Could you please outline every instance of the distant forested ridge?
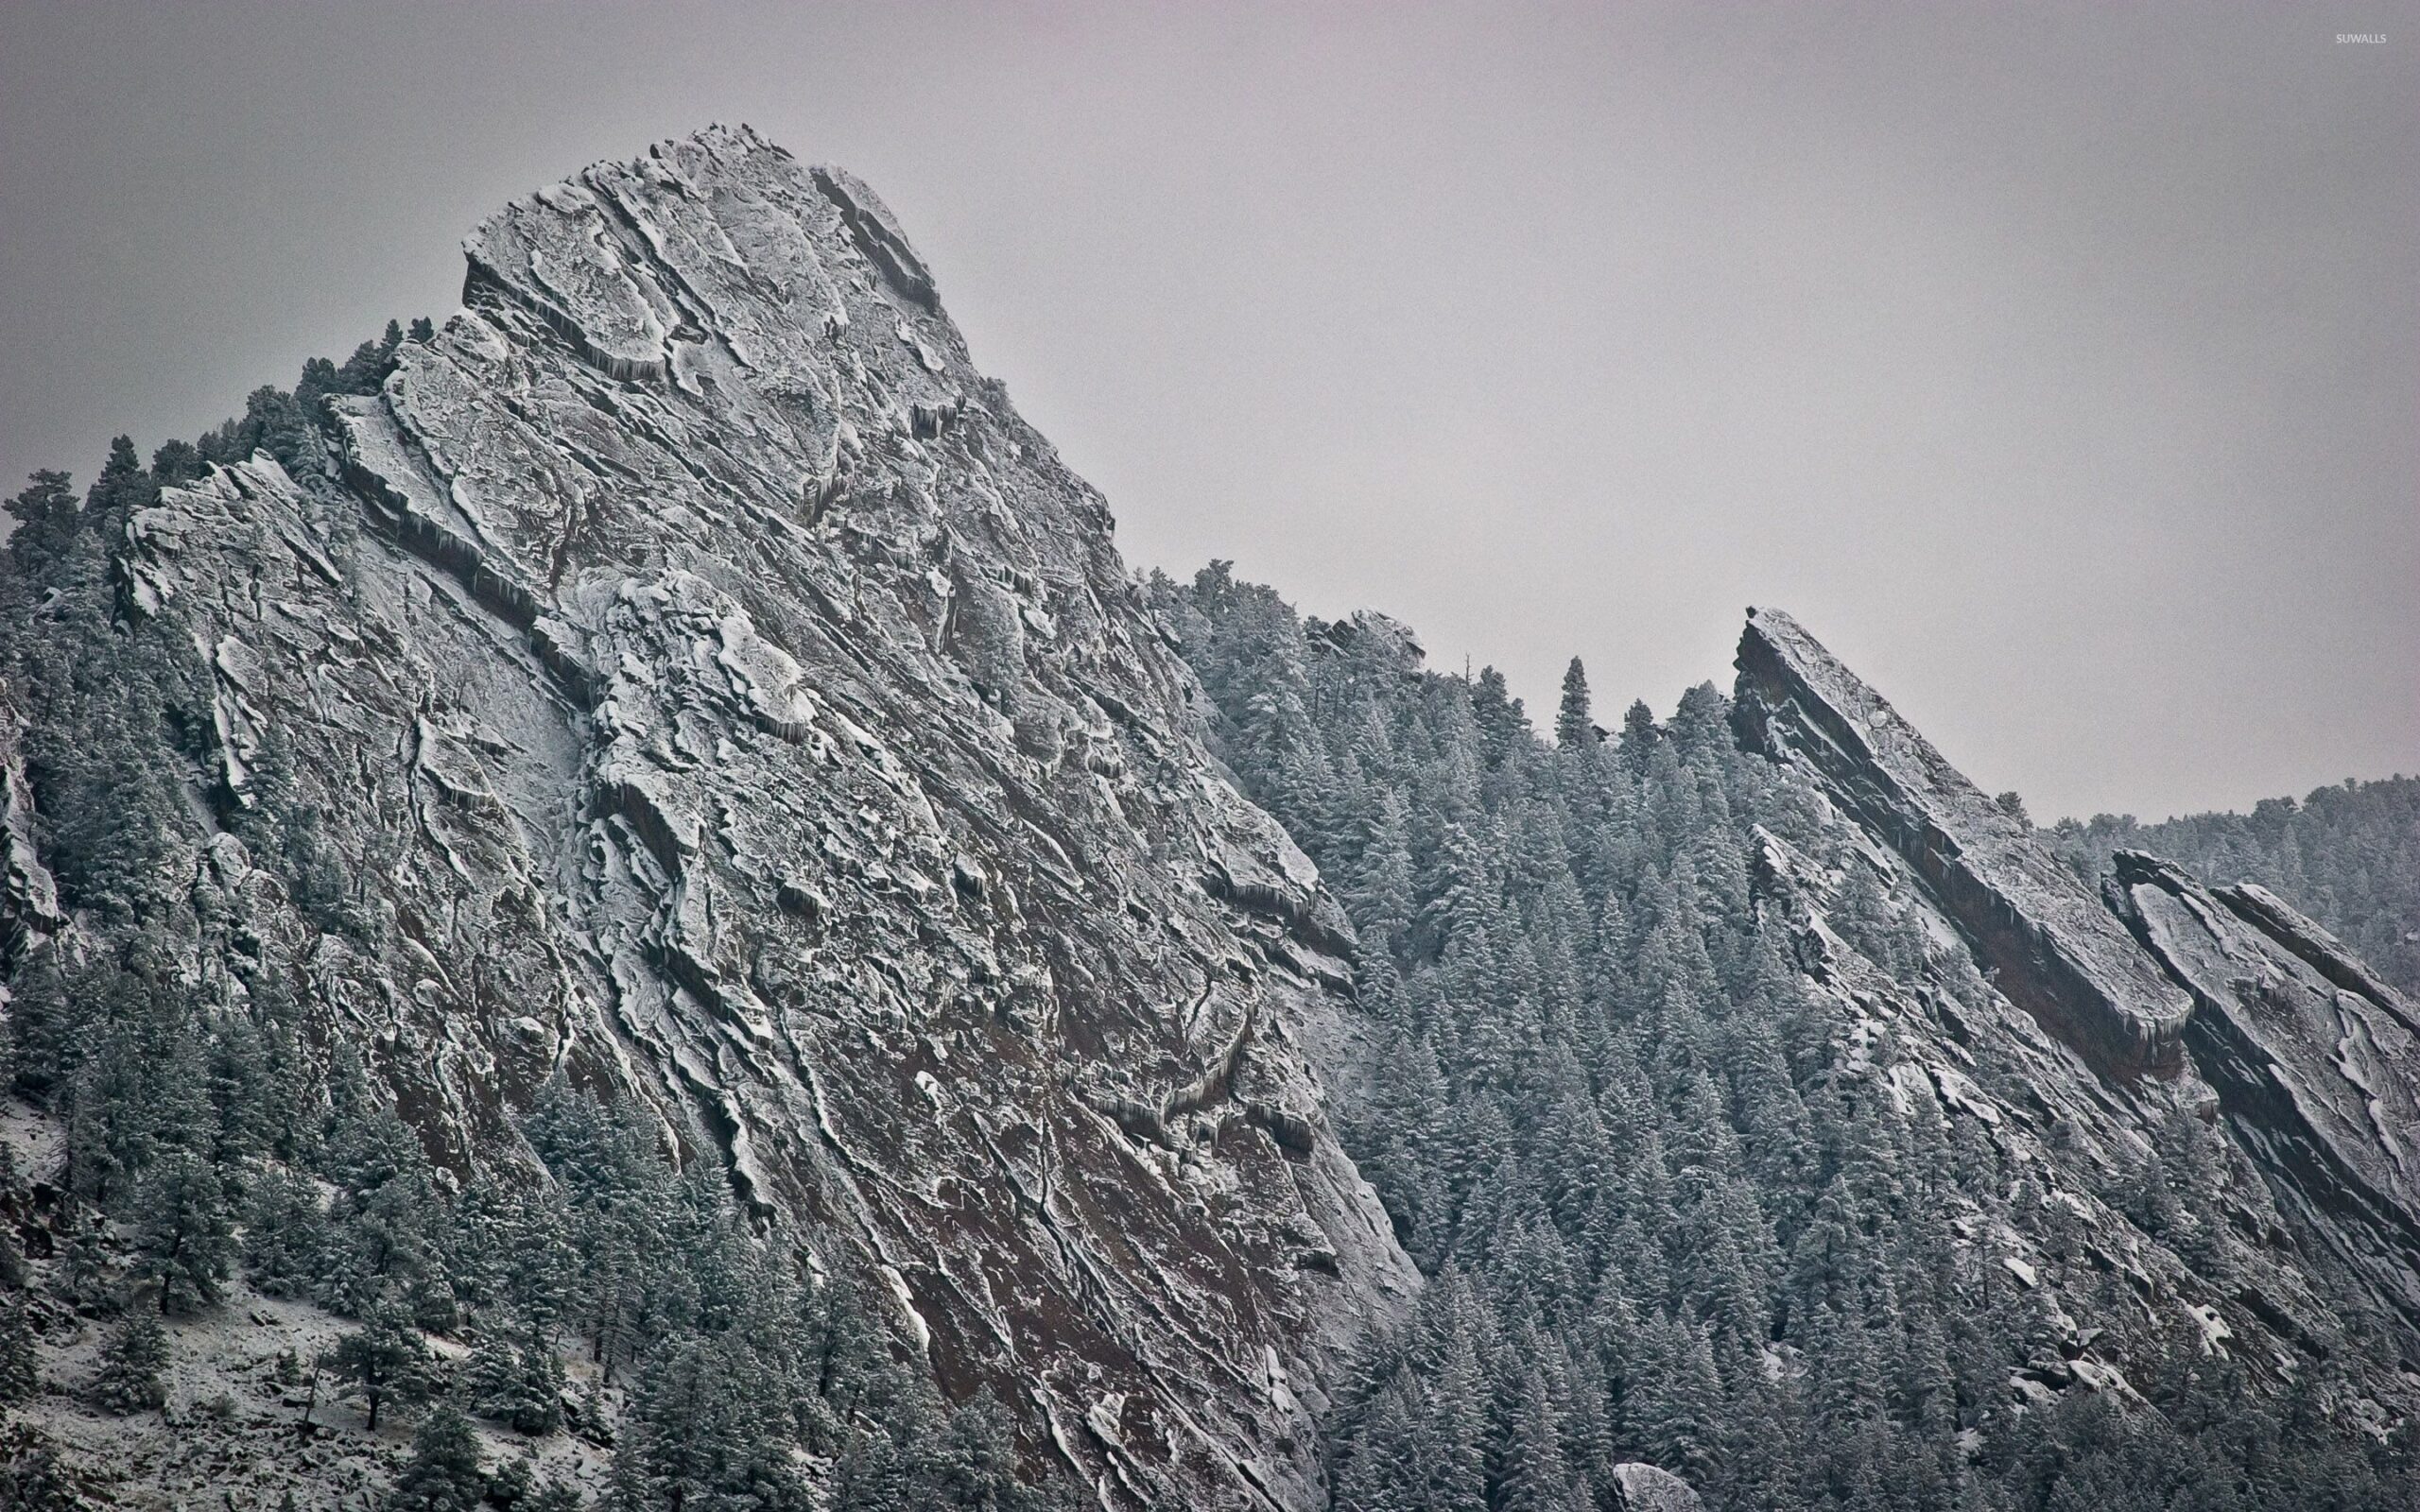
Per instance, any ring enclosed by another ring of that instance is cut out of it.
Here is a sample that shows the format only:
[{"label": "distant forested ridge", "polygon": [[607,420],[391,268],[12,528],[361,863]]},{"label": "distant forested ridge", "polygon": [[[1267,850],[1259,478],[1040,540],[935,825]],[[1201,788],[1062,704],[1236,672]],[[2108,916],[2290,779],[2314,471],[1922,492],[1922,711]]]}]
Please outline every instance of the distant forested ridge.
[{"label": "distant forested ridge", "polygon": [[[2409,1425],[2374,1437],[2345,1426],[2330,1375],[2378,1346],[2331,1331],[2333,1357],[2273,1395],[2248,1389],[2241,1366],[2142,1307],[2080,1220],[2086,1196],[2175,1262],[2177,1277],[2249,1276],[2264,1262],[2236,1228],[2267,1201],[2238,1154],[2202,1120],[2179,1112],[2151,1155],[2096,1163],[2078,1155],[2106,1136],[2054,1113],[2036,1162],[2002,1136],[2033,1115],[1946,1116],[1908,1096],[1901,1040],[1843,1000],[1893,980],[1927,1004],[1987,999],[1967,954],[1919,923],[1794,773],[1741,752],[1726,725],[1728,698],[1701,685],[1665,720],[1638,703],[1600,730],[1583,668],[1572,662],[1547,739],[1492,668],[1471,679],[1424,671],[1410,632],[1379,615],[1322,623],[1217,562],[1184,585],[1157,577],[1153,596],[1211,696],[1219,747],[1250,795],[1282,817],[1345,902],[1363,941],[1359,979],[1373,1041],[1347,1102],[1347,1143],[1429,1281],[1413,1323],[1370,1357],[1335,1423],[1336,1505],[1355,1511],[1617,1506],[1615,1466],[1641,1459],[1685,1475],[1716,1507],[2109,1509],[2411,1506],[2415,1493]],[[1863,961],[1841,996],[1813,991],[1780,910],[1758,900],[1774,838],[1841,878],[1826,927]],[[1940,1084],[2027,1101],[2027,1075],[1978,1037]],[[2334,918],[2373,919],[2391,902],[2340,896]],[[2127,1376],[2094,1363],[2122,1350]]]},{"label": "distant forested ridge", "polygon": [[2097,815],[2088,821],[2062,820],[2045,832],[2054,847],[2086,879],[2098,879],[2119,848],[2149,851],[2176,862],[2212,884],[2253,882],[2268,887],[2325,925],[2357,955],[2407,994],[2420,995],[2420,777],[2398,776],[2369,782],[2350,781],[2316,789],[2298,802],[2290,797],[2261,800],[2248,814],[2204,813],[2145,825],[2131,816]]}]

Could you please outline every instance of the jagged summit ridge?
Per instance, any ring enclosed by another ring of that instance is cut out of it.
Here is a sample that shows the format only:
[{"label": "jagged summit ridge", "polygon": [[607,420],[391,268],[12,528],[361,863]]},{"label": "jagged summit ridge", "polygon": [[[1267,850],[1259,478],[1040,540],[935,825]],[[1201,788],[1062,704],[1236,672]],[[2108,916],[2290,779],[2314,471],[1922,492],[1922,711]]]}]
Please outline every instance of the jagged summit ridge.
[{"label": "jagged summit ridge", "polygon": [[167,493],[130,535],[126,570],[140,614],[171,618],[210,653],[221,799],[249,804],[268,760],[323,814],[366,909],[395,925],[367,944],[313,927],[227,838],[206,848],[233,930],[314,986],[326,1034],[357,1043],[434,1150],[458,1168],[510,1156],[511,1112],[551,1075],[643,1099],[690,1159],[717,1161],[767,1230],[879,1276],[892,1328],[957,1398],[987,1383],[1012,1408],[1030,1453],[1069,1463],[1109,1505],[1310,1506],[1322,1496],[1312,1413],[1339,1349],[1417,1283],[1379,1209],[1335,1142],[1306,1045],[1344,1008],[1351,930],[1306,859],[1203,753],[1192,676],[1156,632],[1111,541],[1108,510],[973,366],[923,264],[878,198],[839,169],[807,167],[745,128],[715,128],[580,173],[492,216],[466,239],[465,308],[399,357],[381,393],[337,402],[336,490],[302,484],[264,455]]},{"label": "jagged summit ridge", "polygon": [[1751,610],[1738,649],[1735,720],[1744,744],[1776,758],[1802,762],[1825,782],[1845,809],[1924,877],[2008,994],[2054,1035],[2108,1075],[2170,1075],[2181,1068],[2180,1040],[2192,1005],[2148,959],[2092,894],[2033,837],[2028,826],[1987,798],[1893,709],[1784,611]]}]

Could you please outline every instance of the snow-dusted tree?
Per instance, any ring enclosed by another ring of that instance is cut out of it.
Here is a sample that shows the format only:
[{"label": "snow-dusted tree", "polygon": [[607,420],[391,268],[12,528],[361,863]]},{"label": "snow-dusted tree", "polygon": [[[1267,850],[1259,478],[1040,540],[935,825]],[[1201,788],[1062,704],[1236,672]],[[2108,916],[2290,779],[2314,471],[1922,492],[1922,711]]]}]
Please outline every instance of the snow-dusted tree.
[{"label": "snow-dusted tree", "polygon": [[158,1409],[165,1403],[167,1392],[163,1376],[169,1363],[169,1344],[155,1309],[137,1306],[112,1327],[103,1346],[93,1396],[102,1406],[121,1414]]}]

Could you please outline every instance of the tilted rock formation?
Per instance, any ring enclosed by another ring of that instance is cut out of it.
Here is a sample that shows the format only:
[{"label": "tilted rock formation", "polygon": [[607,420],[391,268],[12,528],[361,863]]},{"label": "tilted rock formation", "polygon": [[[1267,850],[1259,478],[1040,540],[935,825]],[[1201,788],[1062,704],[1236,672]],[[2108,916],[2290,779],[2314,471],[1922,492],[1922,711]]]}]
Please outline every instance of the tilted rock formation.
[{"label": "tilted rock formation", "polygon": [[[2331,1303],[2296,1265],[2265,1246],[2239,1259],[2242,1273],[2204,1267],[2123,1210],[2124,1175],[2156,1161],[2177,1118],[2194,1118],[2211,1098],[2190,1073],[2172,1079],[2106,1082],[1993,983],[1969,967],[1955,921],[1927,895],[1917,872],[1835,803],[1828,819],[1852,831],[1849,866],[1830,869],[1777,835],[1760,832],[1754,886],[1759,904],[1788,925],[1808,989],[1847,1027],[1842,1062],[1912,1121],[1956,1132],[1952,1141],[1986,1147],[2010,1194],[2005,1208],[1983,1202],[1950,1214],[1968,1265],[1989,1284],[2031,1293],[2050,1325],[2029,1357],[2013,1362],[2009,1385],[2019,1400],[2040,1404],[2069,1389],[2130,1394],[2127,1367],[2168,1336],[2196,1332],[2210,1351],[2235,1354],[2275,1384],[2278,1361],[2311,1349],[2309,1321],[2327,1318]],[[1882,961],[1846,936],[1850,872],[1862,868],[1877,879],[1905,924],[1937,948],[1932,959]],[[2199,1218],[2242,1236],[2282,1235],[2286,1226],[2256,1181],[2222,1193]],[[2119,1277],[2135,1303],[2115,1313],[2092,1301],[2098,1277]],[[2066,1254],[2048,1239],[2064,1231]]]},{"label": "tilted rock formation", "polygon": [[1786,613],[1752,609],[1740,645],[1735,715],[1744,743],[1754,749],[1805,763],[1843,809],[1913,868],[2010,997],[2105,1074],[2172,1076],[2181,1066],[2179,1044],[2191,1004],[2134,944],[2091,893],[2034,839],[2023,819],[2005,812],[1951,765],[1882,698],[1847,670]]},{"label": "tilted rock formation", "polygon": [[[470,236],[463,311],[400,355],[381,393],[338,401],[292,474],[265,453],[174,490],[131,520],[112,568],[127,617],[199,659],[190,803],[150,901],[179,920],[152,940],[215,1005],[271,983],[308,1007],[316,1042],[356,1046],[436,1158],[457,1173],[525,1160],[511,1120],[551,1076],[633,1098],[779,1242],[871,1271],[894,1337],[960,1399],[988,1384],[1013,1410],[1028,1454],[1071,1465],[1104,1507],[1309,1508],[1324,1503],[1317,1421],[1342,1349],[1418,1283],[1329,1125],[1322,1073],[1351,1069],[1351,929],[1305,857],[1204,752],[1194,682],[1116,557],[1105,507],[973,368],[925,266],[874,196],[839,169],[805,167],[748,131],[716,129],[540,191]],[[2107,908],[1785,614],[1752,613],[1734,713],[1743,743],[1808,774],[1826,861],[1763,834],[1754,884],[1841,1037],[1841,1081],[1982,1173],[1955,1201],[1956,1262],[2030,1314],[2009,1388],[2028,1403],[2074,1388],[2131,1397],[2125,1362],[2181,1331],[2273,1387],[2325,1349],[2341,1313],[2298,1252],[2334,1257],[2382,1302],[2414,1314],[2412,1013],[2298,915],[2251,887],[2205,892],[2134,859]],[[60,911],[1,708],[0,945],[99,929]],[[2219,1109],[2266,1178],[2222,1181],[2188,1231],[2128,1213],[2125,1186]],[[1858,868],[1879,877],[1916,949],[1850,944]],[[1696,1504],[1674,1476],[1627,1465],[1621,1492],[1640,1506]],[[1367,615],[1326,632],[1418,652],[1403,627]],[[251,852],[243,835],[279,834],[314,868]]]},{"label": "tilted rock formation", "polygon": [[[1881,875],[1897,877],[1934,937],[1955,937],[1982,971],[1985,990],[1885,971],[1841,940],[1825,920],[1840,885],[1778,838],[1766,837],[1761,885],[1793,917],[1808,978],[1891,1036],[1897,1073],[1917,1072],[1917,1091],[1985,1122],[2005,1160],[2040,1172],[2053,1196],[2083,1222],[2096,1263],[2125,1273],[2148,1299],[2183,1305],[2215,1349],[2228,1340],[2254,1364],[2326,1351],[2309,1322],[2345,1310],[2344,1280],[2363,1292],[2408,1361],[2420,1355],[2420,1016],[2320,927],[2255,885],[2206,888],[2169,863],[2123,852],[2099,901],[2014,816],[2000,810],[1786,613],[1754,610],[1742,636],[1734,719],[1743,745],[1806,771]],[[2157,1242],[2088,1189],[2160,1146],[2164,1123],[2181,1112],[2221,1121],[2262,1179],[2231,1187],[2220,1220],[2258,1246],[2222,1273]],[[1979,1086],[1972,1065],[1983,1047],[2020,1077],[2016,1099]],[[2081,1354],[2041,1376],[2047,1383],[2093,1362]],[[2029,1286],[2033,1262],[2011,1254]]]},{"label": "tilted rock formation", "polygon": [[244,949],[291,971],[334,1033],[361,1043],[435,1153],[458,1168],[509,1150],[508,1117],[550,1074],[635,1093],[775,1231],[869,1261],[888,1284],[893,1324],[956,1396],[988,1383],[1019,1416],[1030,1452],[1069,1460],[1109,1506],[1310,1507],[1322,1500],[1315,1414],[1336,1349],[1416,1284],[1374,1201],[1333,1140],[1306,1047],[1345,1009],[1350,929],[1301,851],[1204,757],[1189,673],[1155,629],[1112,544],[1107,507],[973,367],[925,269],[877,198],[841,170],[808,167],[745,129],[714,129],[539,191],[470,235],[464,311],[409,346],[379,396],[340,403],[339,490],[300,486],[265,454],[166,496],[133,524],[123,568],[134,612],[171,618],[210,659],[219,803],[316,807],[352,888],[335,909],[381,927],[323,928],[226,833],[196,843],[192,888],[208,896],[202,951]]},{"label": "tilted rock formation", "polygon": [[2197,1007],[2187,1035],[2194,1062],[2214,1088],[2238,1140],[2256,1152],[2283,1205],[2302,1210],[2300,1228],[2320,1237],[2382,1300],[2420,1326],[2420,1011],[2353,959],[2327,932],[2255,884],[2206,887],[2173,865],[2137,852],[2120,851],[2106,889],[2111,905],[2192,994]]}]

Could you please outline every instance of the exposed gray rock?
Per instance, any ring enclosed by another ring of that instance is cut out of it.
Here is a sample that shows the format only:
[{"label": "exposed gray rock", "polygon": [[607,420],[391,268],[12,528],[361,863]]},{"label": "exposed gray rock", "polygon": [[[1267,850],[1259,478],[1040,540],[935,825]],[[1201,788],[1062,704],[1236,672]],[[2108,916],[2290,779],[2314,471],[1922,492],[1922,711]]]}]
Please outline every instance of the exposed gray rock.
[{"label": "exposed gray rock", "polygon": [[[956,1395],[989,1382],[1019,1417],[1028,1451],[1067,1459],[1108,1506],[1315,1506],[1323,1500],[1314,1414],[1340,1348],[1417,1284],[1381,1211],[1334,1141],[1305,1045],[1344,1012],[1351,930],[1306,859],[1204,756],[1190,674],[1162,640],[1111,543],[1108,509],[972,366],[925,268],[873,193],[837,169],[810,169],[746,129],[715,129],[540,190],[470,235],[464,309],[402,358],[381,395],[340,403],[342,496],[297,484],[265,455],[167,495],[131,525],[123,566],[135,612],[171,618],[210,660],[219,803],[256,803],[268,771],[320,811],[351,885],[343,927],[305,915],[228,834],[190,856],[216,897],[195,970],[240,933],[372,1059],[435,1151],[458,1168],[510,1149],[508,1115],[556,1072],[640,1095],[773,1231],[832,1253],[852,1248],[889,1282],[894,1328]],[[11,870],[10,906],[42,906]]]},{"label": "exposed gray rock", "polygon": [[1752,609],[1738,650],[1735,719],[1743,742],[1755,751],[1806,765],[1841,807],[1910,866],[2007,995],[2106,1076],[2175,1075],[2183,1065],[2180,1045],[2191,1003],[2134,943],[2084,886],[2035,839],[2026,822],[2003,810],[1952,766],[1881,697],[1846,669],[1785,612]]},{"label": "exposed gray rock", "polygon": [[2197,1007],[2187,1038],[2195,1062],[2215,1089],[2238,1142],[2254,1154],[2284,1205],[2379,1297],[2420,1324],[2420,1012],[2349,955],[2325,930],[2255,885],[2207,888],[2174,865],[2139,852],[2119,851],[2105,889],[2111,905],[2194,998]]},{"label": "exposed gray rock", "polygon": [[[1970,954],[1981,976],[1944,970],[1945,951],[1915,971],[1879,966],[1833,929],[1843,884],[1778,837],[1764,835],[1756,880],[1761,896],[1789,918],[1809,984],[1841,1001],[1894,1096],[1937,1102],[1945,1116],[1978,1121],[2002,1166],[2066,1213],[2092,1267],[2125,1277],[2161,1328],[2187,1320],[2208,1352],[2236,1355],[2255,1372],[2335,1351],[2319,1321],[2341,1314],[2338,1273],[2403,1317],[2395,1343],[2407,1359],[2420,1359],[2420,1018],[2320,927],[2257,886],[2205,888],[2168,863],[2123,851],[2101,902],[1786,614],[1753,610],[1741,644],[1734,719],[1744,745],[1806,769],[1836,818],[1856,828],[1856,854],[1923,936]],[[2262,1178],[2223,1182],[2190,1246],[2143,1227],[2123,1209],[2124,1175],[2158,1156],[2184,1115],[2213,1119],[2222,1123]],[[2011,1379],[2019,1398],[2035,1401],[2070,1387],[2131,1394],[2119,1363],[2145,1317],[2069,1318],[2069,1340]],[[2060,1308],[2076,1290],[2021,1231],[1976,1234],[1976,1246],[2019,1284]]]},{"label": "exposed gray rock", "polygon": [[53,878],[39,857],[34,835],[32,800],[19,747],[24,722],[4,690],[0,688],[0,950],[15,951],[28,934],[53,934],[64,924]]},{"label": "exposed gray rock", "polygon": [[1684,1479],[1659,1468],[1640,1462],[1628,1462],[1615,1466],[1611,1473],[1619,1512],[1701,1512],[1703,1504],[1696,1490]]},{"label": "exposed gray rock", "polygon": [[[1916,874],[1895,852],[1870,841],[1852,850],[1850,868],[1830,871],[1782,838],[1761,831],[1753,884],[1758,905],[1786,921],[1808,988],[1845,1027],[1841,1062],[1850,1079],[1889,1099],[1903,1119],[1941,1129],[1953,1143],[1986,1149],[2011,1186],[2007,1210],[1981,1204],[1953,1214],[1962,1268],[2023,1295],[2054,1328],[2035,1341],[2042,1353],[2011,1372],[2013,1400],[2039,1405],[2070,1389],[2127,1391],[2122,1362],[2190,1330],[2211,1353],[2238,1357],[2253,1377],[2281,1385],[2280,1362],[2314,1350],[2300,1319],[2327,1316],[2328,1305],[2290,1256],[2225,1241],[2223,1234],[2283,1234],[2288,1227],[2264,1185],[2249,1178],[2214,1198],[2203,1216],[2221,1238],[2190,1258],[2125,1210],[2123,1176],[2154,1161],[2174,1121],[2215,1101],[2196,1075],[2110,1085],[1967,964],[1954,923],[1927,898]],[[1839,931],[1849,870],[1869,868],[1903,919],[1935,945],[1928,960],[1884,966]],[[2107,1312],[2102,1279],[2119,1277],[2140,1304]]]}]

